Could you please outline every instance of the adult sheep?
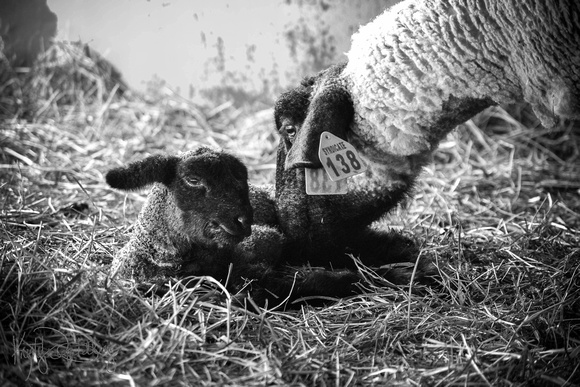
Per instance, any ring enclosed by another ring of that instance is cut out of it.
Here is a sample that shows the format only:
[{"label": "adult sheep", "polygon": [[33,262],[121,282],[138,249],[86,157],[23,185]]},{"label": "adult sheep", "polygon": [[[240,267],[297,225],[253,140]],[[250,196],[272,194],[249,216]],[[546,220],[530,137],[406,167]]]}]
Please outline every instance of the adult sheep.
[{"label": "adult sheep", "polygon": [[[251,295],[258,304],[264,304],[268,300],[270,305],[307,297],[344,297],[362,291],[357,285],[363,278],[354,270],[311,267],[286,244],[286,239],[279,230],[274,202],[268,190],[249,185],[246,168],[240,160],[226,152],[201,147],[179,155],[163,155],[151,156],[123,167],[113,169],[107,173],[106,180],[111,187],[127,191],[153,185],[127,243],[114,257],[111,275],[135,279],[137,283],[145,286],[162,285],[171,278],[177,279],[192,276],[211,276],[224,283],[231,292]],[[396,279],[407,278],[409,273],[400,270],[390,273]],[[391,244],[392,255],[403,253],[395,253],[397,246]]]},{"label": "adult sheep", "polygon": [[[393,197],[391,207],[407,192],[439,143],[454,127],[493,104],[523,101],[529,102],[544,126],[552,127],[563,119],[580,119],[580,3],[574,0],[507,0],[503,1],[481,0],[407,0],[391,8],[363,27],[354,35],[346,66],[337,66],[306,80],[291,93],[304,93],[307,103],[302,116],[287,126],[294,139],[285,162],[286,169],[301,167],[321,167],[317,154],[320,134],[325,130],[351,142],[369,165],[375,179],[381,179],[385,182],[382,194]],[[352,181],[350,191],[356,191],[358,182]],[[288,132],[282,124],[281,133]]]}]

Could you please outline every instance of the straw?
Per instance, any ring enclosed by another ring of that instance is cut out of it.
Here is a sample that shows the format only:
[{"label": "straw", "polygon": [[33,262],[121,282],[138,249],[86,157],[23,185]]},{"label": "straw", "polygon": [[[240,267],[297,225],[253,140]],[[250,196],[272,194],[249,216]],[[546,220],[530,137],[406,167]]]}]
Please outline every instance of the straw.
[{"label": "straw", "polygon": [[492,107],[460,127],[444,141],[417,185],[413,198],[378,224],[414,236],[421,247],[421,259],[433,260],[440,274],[437,285],[395,289],[364,268],[367,293],[318,307],[306,306],[287,311],[247,310],[233,304],[223,285],[208,277],[197,278],[189,289],[177,281],[162,295],[144,295],[132,281],[109,281],[106,275],[114,253],[122,247],[145,197],[145,191],[124,195],[106,187],[103,176],[108,169],[154,153],[183,151],[201,144],[217,145],[238,153],[248,165],[253,183],[273,183],[277,139],[272,122],[272,110],[250,111],[229,104],[202,108],[162,87],[154,98],[127,90],[120,94],[120,81],[86,57],[83,45],[60,42],[27,74],[14,74],[9,87],[30,99],[3,111],[0,135],[0,323],[0,379],[6,385],[116,385],[120,386],[233,385],[256,386],[272,385],[335,386],[382,385],[406,386],[491,385],[577,385],[580,378],[580,130],[571,122],[551,131],[536,126],[527,106]]}]

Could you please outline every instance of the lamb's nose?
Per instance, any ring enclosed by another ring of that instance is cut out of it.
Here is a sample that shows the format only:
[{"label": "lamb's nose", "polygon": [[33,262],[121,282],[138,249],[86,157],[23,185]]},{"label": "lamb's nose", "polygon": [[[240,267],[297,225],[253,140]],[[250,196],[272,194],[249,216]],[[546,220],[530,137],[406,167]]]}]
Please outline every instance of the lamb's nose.
[{"label": "lamb's nose", "polygon": [[233,236],[241,236],[246,237],[251,235],[251,226],[252,222],[251,217],[240,215],[241,216],[236,216],[229,222],[213,222],[229,234]]}]

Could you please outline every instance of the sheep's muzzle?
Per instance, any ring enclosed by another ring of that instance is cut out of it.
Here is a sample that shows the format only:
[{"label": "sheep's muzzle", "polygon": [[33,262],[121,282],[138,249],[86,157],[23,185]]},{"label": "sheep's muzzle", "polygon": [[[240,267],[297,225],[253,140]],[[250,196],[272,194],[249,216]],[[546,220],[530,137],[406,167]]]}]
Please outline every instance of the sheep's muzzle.
[{"label": "sheep's muzzle", "polygon": [[317,138],[310,138],[309,132],[305,132],[303,133],[299,133],[297,140],[290,149],[285,160],[285,169],[288,170],[295,168],[321,168],[322,166],[318,155],[319,139]]}]

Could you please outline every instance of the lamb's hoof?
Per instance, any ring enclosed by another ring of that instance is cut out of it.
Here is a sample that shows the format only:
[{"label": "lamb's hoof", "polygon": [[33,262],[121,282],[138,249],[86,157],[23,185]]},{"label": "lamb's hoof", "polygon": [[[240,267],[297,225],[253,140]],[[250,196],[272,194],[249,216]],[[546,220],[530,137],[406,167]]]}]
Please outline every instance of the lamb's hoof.
[{"label": "lamb's hoof", "polygon": [[415,263],[409,262],[386,265],[375,269],[375,272],[380,276],[395,285],[407,286],[411,284],[411,281],[424,285],[432,285],[436,283],[436,279],[439,273],[436,267],[431,260],[424,257],[419,259],[416,270],[415,267]]}]

